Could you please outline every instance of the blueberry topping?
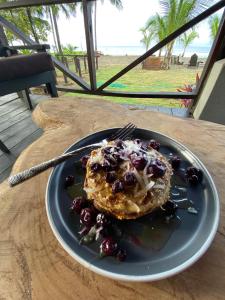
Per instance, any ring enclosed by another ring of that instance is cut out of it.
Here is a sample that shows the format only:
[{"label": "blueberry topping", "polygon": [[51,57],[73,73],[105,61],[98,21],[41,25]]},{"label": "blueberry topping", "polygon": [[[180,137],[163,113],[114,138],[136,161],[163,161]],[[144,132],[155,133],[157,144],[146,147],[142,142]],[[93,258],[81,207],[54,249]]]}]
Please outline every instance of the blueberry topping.
[{"label": "blueberry topping", "polygon": [[141,140],[140,139],[136,139],[133,141],[137,144],[141,144]]},{"label": "blueberry topping", "polygon": [[104,227],[110,225],[111,221],[108,216],[103,213],[99,213],[96,218],[96,223],[98,227],[102,227],[100,226]]},{"label": "blueberry topping", "polygon": [[188,182],[193,185],[194,185],[198,184],[199,180],[198,176],[196,175],[192,175],[188,177],[187,178]]},{"label": "blueberry topping", "polygon": [[106,173],[106,182],[108,183],[112,183],[117,179],[116,174],[116,172],[115,171],[111,171],[111,172]]},{"label": "blueberry topping", "polygon": [[77,213],[78,214],[80,214],[81,210],[84,208],[86,201],[83,197],[76,197],[73,201],[72,203],[71,210]]},{"label": "blueberry topping", "polygon": [[150,139],[149,146],[158,151],[160,147],[160,143],[158,142],[153,139],[151,141]]},{"label": "blueberry topping", "polygon": [[157,160],[152,163],[151,164],[148,168],[147,173],[149,174],[153,174],[154,179],[155,178],[158,178],[163,177],[166,171],[166,167],[165,166],[160,160]]},{"label": "blueberry topping", "polygon": [[99,172],[102,168],[102,166],[98,163],[93,163],[91,166],[91,167],[92,172],[96,173],[94,172]]},{"label": "blueberry topping", "polygon": [[73,175],[70,175],[66,177],[65,182],[65,187],[68,187],[74,184],[75,179]]},{"label": "blueberry topping", "polygon": [[126,259],[127,255],[126,251],[122,249],[119,249],[117,252],[116,257],[118,260],[122,262],[123,261]]},{"label": "blueberry topping", "polygon": [[189,183],[194,185],[201,181],[202,179],[202,171],[194,167],[188,167],[186,171],[186,177]]},{"label": "blueberry topping", "polygon": [[87,226],[91,226],[94,223],[95,219],[95,214],[91,208],[85,208],[81,210],[80,217],[80,223]]},{"label": "blueberry topping", "polygon": [[172,166],[173,169],[175,169],[179,168],[181,160],[178,156],[173,156],[170,160],[170,162]]},{"label": "blueberry topping", "polygon": [[107,172],[109,172],[112,168],[111,164],[108,160],[104,160],[103,164],[102,165],[102,169]]},{"label": "blueberry topping", "polygon": [[124,144],[122,140],[117,140],[115,144],[117,148],[118,147],[119,149],[123,149]]},{"label": "blueberry topping", "polygon": [[175,215],[177,209],[177,205],[172,201],[168,200],[170,201],[168,201],[161,207],[166,211],[164,211],[167,216],[171,216]]},{"label": "blueberry topping", "polygon": [[124,181],[125,185],[130,186],[132,186],[136,184],[137,180],[133,172],[126,172],[124,175]]},{"label": "blueberry topping", "polygon": [[143,170],[145,167],[147,163],[147,160],[143,157],[134,157],[136,158],[132,158],[132,165],[138,170]]},{"label": "blueberry topping", "polygon": [[82,157],[81,160],[82,168],[85,169],[86,167],[87,162],[90,156],[88,155],[86,155]]},{"label": "blueberry topping", "polygon": [[106,147],[102,150],[104,154],[110,154],[111,152],[112,147]]},{"label": "blueberry topping", "polygon": [[112,188],[113,193],[117,193],[125,191],[124,190],[124,185],[122,181],[118,180],[117,180],[113,183]]},{"label": "blueberry topping", "polygon": [[105,238],[101,244],[100,247],[100,254],[104,256],[104,255],[107,256],[112,256],[116,254],[118,246],[116,242],[112,239],[114,238],[108,237],[110,238]]}]

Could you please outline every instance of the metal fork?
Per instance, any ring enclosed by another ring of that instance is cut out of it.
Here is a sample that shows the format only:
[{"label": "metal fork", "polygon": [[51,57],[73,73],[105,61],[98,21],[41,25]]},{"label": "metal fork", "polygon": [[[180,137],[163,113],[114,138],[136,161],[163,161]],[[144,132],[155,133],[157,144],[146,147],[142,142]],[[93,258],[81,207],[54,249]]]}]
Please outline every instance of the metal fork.
[{"label": "metal fork", "polygon": [[101,142],[85,146],[70,152],[66,153],[47,161],[30,168],[15,175],[11,176],[10,176],[8,181],[10,186],[12,187],[26,180],[35,176],[52,167],[54,167],[59,164],[73,157],[83,150],[86,150],[91,148],[100,147],[105,145],[109,142],[118,139],[124,140],[130,136],[135,129],[136,127],[133,123],[129,123],[117,131],[108,138],[101,141]]}]

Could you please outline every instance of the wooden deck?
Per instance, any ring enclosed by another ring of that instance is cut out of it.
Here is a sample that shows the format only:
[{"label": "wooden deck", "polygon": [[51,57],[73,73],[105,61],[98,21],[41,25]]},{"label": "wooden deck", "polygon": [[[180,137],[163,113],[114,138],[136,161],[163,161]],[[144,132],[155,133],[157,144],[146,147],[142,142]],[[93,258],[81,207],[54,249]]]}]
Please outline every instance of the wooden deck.
[{"label": "wooden deck", "polygon": [[[15,161],[19,155],[25,148],[39,137],[40,137],[42,133],[42,129],[38,128],[36,124],[32,120],[31,115],[31,111],[27,107],[25,103],[15,94],[11,94],[0,98],[0,138],[4,143],[10,150],[11,154],[5,154],[0,149],[0,182],[7,178],[11,171],[13,165]],[[32,102],[34,106],[39,102],[44,99],[46,99],[46,96],[32,95]]]}]

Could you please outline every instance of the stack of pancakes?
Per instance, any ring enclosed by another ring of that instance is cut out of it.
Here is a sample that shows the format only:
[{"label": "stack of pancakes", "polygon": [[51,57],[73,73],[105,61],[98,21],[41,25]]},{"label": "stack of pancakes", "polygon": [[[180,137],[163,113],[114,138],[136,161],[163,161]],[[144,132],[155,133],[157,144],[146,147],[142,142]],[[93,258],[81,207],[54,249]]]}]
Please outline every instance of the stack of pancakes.
[{"label": "stack of pancakes", "polygon": [[[118,141],[111,142],[102,147],[92,151],[86,165],[86,175],[84,185],[84,189],[87,194],[87,198],[91,201],[98,210],[108,213],[119,219],[135,219],[151,212],[164,204],[169,200],[170,186],[170,181],[172,173],[172,167],[164,156],[146,144],[139,141],[130,140],[118,143]],[[111,182],[107,181],[107,174],[111,172],[116,176],[116,181],[121,183],[122,188],[119,191],[115,189],[115,182]],[[125,178],[128,173],[132,175],[135,179],[133,183],[127,186]],[[138,160],[142,160],[145,164],[141,166],[136,165]],[[155,172],[155,166],[159,166],[161,172]]]}]

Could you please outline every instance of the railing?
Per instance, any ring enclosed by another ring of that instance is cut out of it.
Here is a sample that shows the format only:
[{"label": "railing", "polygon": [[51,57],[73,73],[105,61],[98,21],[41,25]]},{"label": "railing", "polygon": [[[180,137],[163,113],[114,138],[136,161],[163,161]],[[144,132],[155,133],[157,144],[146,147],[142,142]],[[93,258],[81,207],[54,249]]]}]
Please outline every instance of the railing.
[{"label": "railing", "polygon": [[[0,4],[0,10],[42,5],[47,5],[77,2],[82,2],[83,8],[85,31],[87,48],[88,68],[89,69],[90,85],[89,85],[80,77],[71,71],[63,64],[60,61],[53,57],[53,61],[55,65],[63,74],[71,79],[79,85],[83,90],[79,89],[57,86],[58,90],[63,91],[104,96],[124,97],[139,98],[157,98],[194,99],[193,104],[196,105],[197,99],[201,91],[208,74],[215,61],[224,57],[225,57],[225,13],[223,13],[216,39],[215,39],[202,73],[201,78],[196,88],[193,92],[140,92],[136,93],[132,92],[125,92],[107,91],[105,88],[149,57],[185,32],[225,6],[225,0],[222,0],[212,6],[172,33],[135,60],[99,87],[97,89],[95,62],[95,56],[93,43],[91,5],[91,0],[78,0],[74,1],[66,0],[48,0],[44,1],[38,0],[18,0]],[[29,45],[36,44],[15,26],[0,16],[0,25],[2,25],[10,30],[24,42]]]}]

